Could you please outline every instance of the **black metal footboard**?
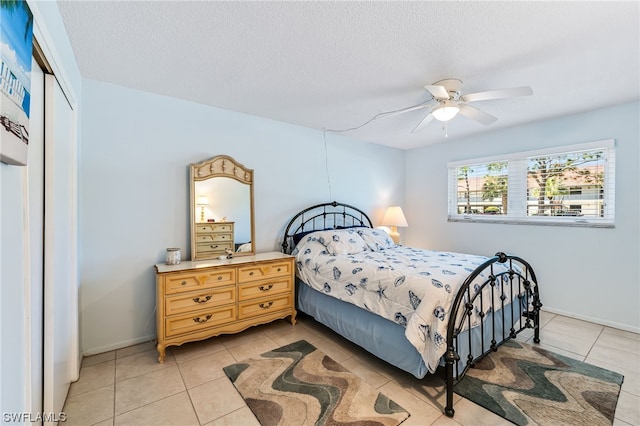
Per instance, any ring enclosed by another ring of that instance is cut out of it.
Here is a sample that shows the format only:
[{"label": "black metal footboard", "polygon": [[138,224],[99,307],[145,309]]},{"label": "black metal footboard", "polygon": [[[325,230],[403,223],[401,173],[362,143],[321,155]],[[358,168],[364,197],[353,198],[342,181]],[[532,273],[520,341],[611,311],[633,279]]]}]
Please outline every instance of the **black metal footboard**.
[{"label": "black metal footboard", "polygon": [[[534,342],[539,344],[539,316],[541,305],[535,273],[529,264],[521,258],[500,252],[473,271],[465,280],[453,303],[447,330],[447,350],[444,356],[445,361],[446,399],[445,415],[454,417],[453,400],[453,387],[475,363],[490,352],[496,351],[501,344],[526,329],[534,329]],[[479,327],[481,347],[475,349],[471,342],[472,332],[462,333],[466,330],[470,331],[474,327]],[[461,360],[457,349],[463,343],[469,346],[469,353],[466,360]],[[469,340],[462,343],[461,339]]]}]

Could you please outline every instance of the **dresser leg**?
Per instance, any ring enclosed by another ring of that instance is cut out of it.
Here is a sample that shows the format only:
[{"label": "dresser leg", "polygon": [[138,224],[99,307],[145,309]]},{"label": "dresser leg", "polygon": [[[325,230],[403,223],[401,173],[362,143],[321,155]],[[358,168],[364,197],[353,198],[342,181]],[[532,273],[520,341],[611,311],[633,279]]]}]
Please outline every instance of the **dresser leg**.
[{"label": "dresser leg", "polygon": [[296,324],[296,318],[297,312],[298,311],[294,310],[290,317],[291,319],[291,324],[294,325]]},{"label": "dresser leg", "polygon": [[157,345],[157,350],[159,354],[158,361],[160,364],[164,363],[165,357],[165,347],[163,344],[159,343]]}]

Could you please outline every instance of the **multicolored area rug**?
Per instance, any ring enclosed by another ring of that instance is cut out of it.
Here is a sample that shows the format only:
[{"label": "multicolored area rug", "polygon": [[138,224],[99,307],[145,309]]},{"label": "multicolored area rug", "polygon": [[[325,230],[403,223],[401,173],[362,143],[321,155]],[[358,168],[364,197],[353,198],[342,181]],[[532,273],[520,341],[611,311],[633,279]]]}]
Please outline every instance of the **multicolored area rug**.
[{"label": "multicolored area rug", "polygon": [[612,425],[623,376],[617,373],[550,352],[538,347],[511,340],[484,358],[473,368],[469,369],[466,375],[454,388],[455,392],[518,425]]},{"label": "multicolored area rug", "polygon": [[225,367],[224,371],[263,426],[280,425],[334,425],[346,423],[362,426],[396,426],[409,417],[409,413],[397,404],[379,392],[306,341],[302,340],[262,354],[259,358],[253,358]]}]

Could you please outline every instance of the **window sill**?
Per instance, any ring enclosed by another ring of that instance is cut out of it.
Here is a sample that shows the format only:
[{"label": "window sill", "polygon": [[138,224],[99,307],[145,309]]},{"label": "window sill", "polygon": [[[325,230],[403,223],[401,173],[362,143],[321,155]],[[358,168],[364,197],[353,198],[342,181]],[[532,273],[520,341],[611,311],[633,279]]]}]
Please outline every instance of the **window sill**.
[{"label": "window sill", "polygon": [[461,216],[457,217],[448,217],[447,222],[466,222],[477,223],[500,224],[528,225],[541,226],[581,227],[596,228],[615,228],[615,224],[610,222],[596,221],[590,221],[586,219],[574,219],[558,221],[560,220],[521,219],[507,218],[481,216]]}]

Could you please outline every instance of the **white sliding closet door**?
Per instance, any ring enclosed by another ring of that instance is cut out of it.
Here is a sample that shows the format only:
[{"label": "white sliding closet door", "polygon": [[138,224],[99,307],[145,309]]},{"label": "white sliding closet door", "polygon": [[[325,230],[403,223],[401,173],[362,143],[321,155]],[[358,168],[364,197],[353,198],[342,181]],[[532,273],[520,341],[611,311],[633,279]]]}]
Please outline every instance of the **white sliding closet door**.
[{"label": "white sliding closet door", "polygon": [[45,204],[44,239],[45,248],[44,277],[44,411],[56,413],[61,412],[71,382],[77,380],[79,368],[79,345],[77,255],[77,172],[75,124],[76,116],[54,76],[45,74]]},{"label": "white sliding closet door", "polygon": [[25,335],[26,346],[25,381],[28,387],[28,404],[31,408],[31,413],[38,413],[43,411],[43,338],[44,256],[44,74],[35,60],[33,60],[31,70],[31,96],[29,124],[28,180],[28,229],[29,237],[28,242],[29,252],[27,257],[28,261],[28,283],[25,298],[25,316],[26,320]]}]

